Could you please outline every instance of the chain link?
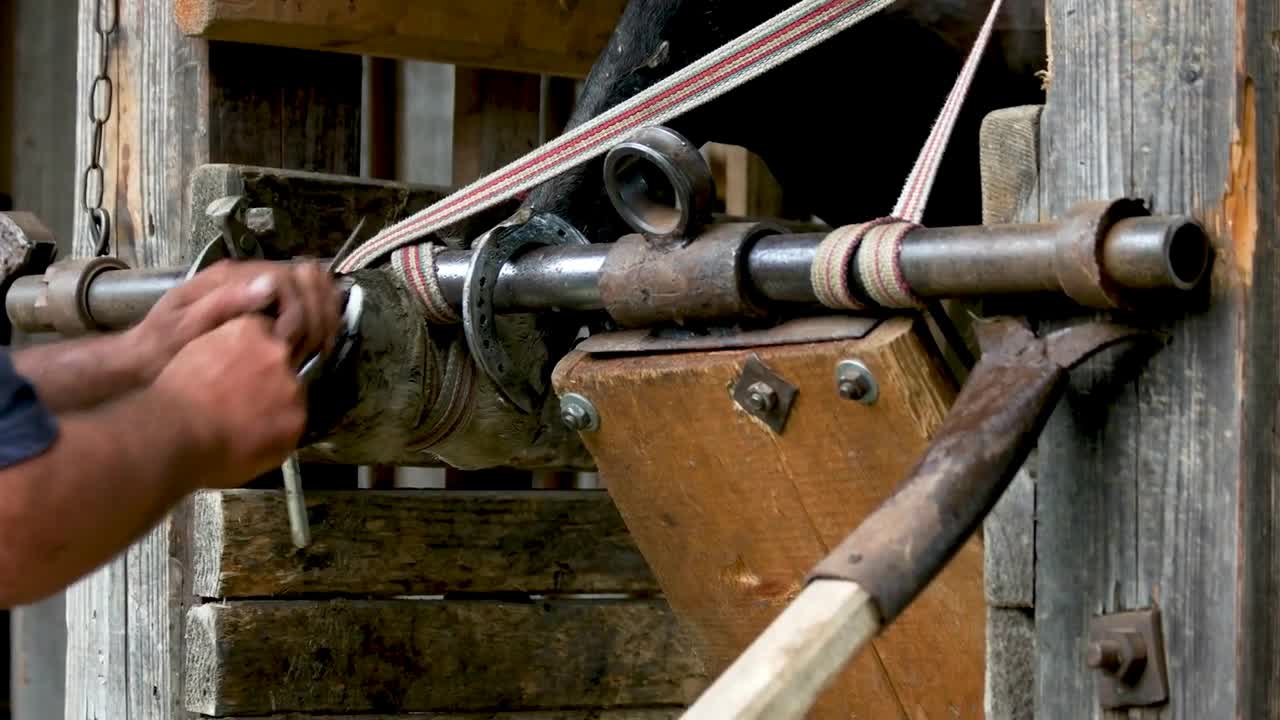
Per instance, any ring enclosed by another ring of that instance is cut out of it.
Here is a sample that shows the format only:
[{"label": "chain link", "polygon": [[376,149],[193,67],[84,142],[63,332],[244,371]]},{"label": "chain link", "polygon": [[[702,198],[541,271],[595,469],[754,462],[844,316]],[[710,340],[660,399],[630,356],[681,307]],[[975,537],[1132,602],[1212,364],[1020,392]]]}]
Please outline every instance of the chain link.
[{"label": "chain link", "polygon": [[96,0],[94,28],[99,42],[98,72],[90,88],[88,113],[92,124],[89,162],[82,177],[82,203],[89,220],[89,228],[94,241],[96,255],[103,256],[109,254],[111,220],[109,212],[102,207],[105,188],[105,174],[102,164],[105,126],[110,118],[114,99],[114,86],[107,73],[110,53],[110,38],[118,28],[118,0]]}]

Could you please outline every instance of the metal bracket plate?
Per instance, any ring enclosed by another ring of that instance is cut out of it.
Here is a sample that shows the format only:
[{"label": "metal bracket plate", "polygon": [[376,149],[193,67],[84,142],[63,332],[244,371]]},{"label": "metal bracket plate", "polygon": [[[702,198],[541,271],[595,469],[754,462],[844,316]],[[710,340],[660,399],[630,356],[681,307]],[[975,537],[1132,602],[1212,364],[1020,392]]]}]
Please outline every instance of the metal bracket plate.
[{"label": "metal bracket plate", "polygon": [[748,359],[738,380],[733,389],[733,398],[741,408],[766,424],[776,433],[782,433],[784,429],[797,393],[798,389],[772,371],[753,353]]},{"label": "metal bracket plate", "polygon": [[617,331],[593,335],[579,343],[575,349],[595,355],[614,355],[671,353],[811,343],[864,338],[882,323],[882,318],[840,315],[796,318],[770,328],[756,329],[741,329],[737,327],[694,329],[669,327],[665,328]]},{"label": "metal bracket plate", "polygon": [[1110,710],[1156,705],[1168,700],[1168,690],[1166,662],[1159,609],[1154,608],[1095,617],[1091,620],[1086,663],[1097,670],[1097,693],[1101,707]]}]

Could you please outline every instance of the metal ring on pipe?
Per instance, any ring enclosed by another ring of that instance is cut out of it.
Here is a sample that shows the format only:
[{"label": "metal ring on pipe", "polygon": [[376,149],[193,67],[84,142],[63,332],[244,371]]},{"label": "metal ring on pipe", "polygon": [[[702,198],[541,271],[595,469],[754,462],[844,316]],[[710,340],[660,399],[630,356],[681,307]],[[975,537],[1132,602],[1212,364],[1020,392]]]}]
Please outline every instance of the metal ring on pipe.
[{"label": "metal ring on pipe", "polygon": [[692,143],[677,133],[665,127],[649,127],[641,130],[631,139],[617,146],[606,155],[604,166],[605,186],[614,208],[629,226],[650,240],[681,241],[692,239],[710,219],[715,192],[712,173],[705,159]]}]

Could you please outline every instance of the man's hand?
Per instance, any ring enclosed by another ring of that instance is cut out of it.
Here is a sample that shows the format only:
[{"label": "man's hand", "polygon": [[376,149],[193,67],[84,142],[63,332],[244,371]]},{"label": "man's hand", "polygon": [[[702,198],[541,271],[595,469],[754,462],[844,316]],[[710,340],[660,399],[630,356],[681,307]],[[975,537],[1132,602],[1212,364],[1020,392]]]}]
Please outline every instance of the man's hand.
[{"label": "man's hand", "polygon": [[274,321],[262,315],[245,315],[232,320],[191,342],[178,352],[147,391],[168,407],[168,414],[187,423],[187,435],[192,441],[194,467],[189,475],[197,487],[235,488],[278,466],[295,450],[306,423],[305,391],[298,380],[288,344],[274,335]]},{"label": "man's hand", "polygon": [[311,353],[331,350],[340,324],[340,294],[332,277],[317,262],[277,263],[262,261],[222,261],[197,274],[189,281],[166,294],[152,309],[140,324],[129,332],[143,355],[142,381],[147,382],[156,377],[170,360],[187,344],[238,316],[269,311],[274,317],[270,330],[272,335],[288,346],[290,363],[296,368]]}]

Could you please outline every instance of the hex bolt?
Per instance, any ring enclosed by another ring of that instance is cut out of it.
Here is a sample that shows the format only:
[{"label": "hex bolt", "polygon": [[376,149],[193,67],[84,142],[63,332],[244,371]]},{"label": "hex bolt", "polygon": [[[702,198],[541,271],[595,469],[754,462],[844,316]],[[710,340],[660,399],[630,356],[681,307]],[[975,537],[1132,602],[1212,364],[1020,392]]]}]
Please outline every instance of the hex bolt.
[{"label": "hex bolt", "polygon": [[1147,656],[1146,645],[1141,634],[1133,630],[1124,629],[1110,632],[1090,642],[1086,651],[1086,663],[1089,667],[1115,677],[1124,683],[1132,685],[1141,677],[1146,665]]},{"label": "hex bolt", "polygon": [[276,231],[276,220],[273,207],[254,207],[247,210],[245,214],[245,225],[252,234],[262,236]]},{"label": "hex bolt", "polygon": [[577,432],[588,431],[593,431],[599,428],[600,419],[597,411],[593,404],[586,398],[576,393],[569,393],[561,398],[561,420],[569,430]]},{"label": "hex bolt", "polygon": [[836,368],[836,382],[838,394],[843,398],[860,402],[866,405],[873,405],[878,399],[878,386],[874,376],[864,364],[855,360],[846,360],[839,363]]},{"label": "hex bolt", "polygon": [[752,384],[747,389],[747,402],[750,407],[757,412],[768,412],[774,409],[777,405],[778,397],[776,390],[766,382],[761,381]]}]

